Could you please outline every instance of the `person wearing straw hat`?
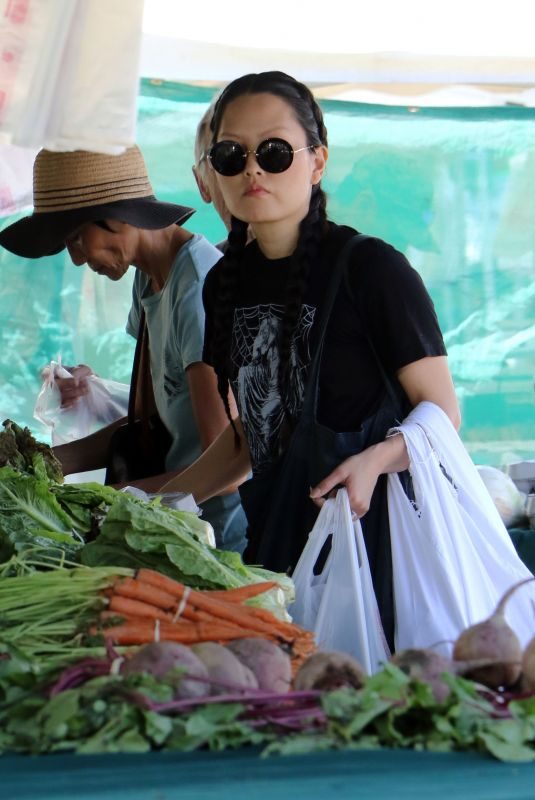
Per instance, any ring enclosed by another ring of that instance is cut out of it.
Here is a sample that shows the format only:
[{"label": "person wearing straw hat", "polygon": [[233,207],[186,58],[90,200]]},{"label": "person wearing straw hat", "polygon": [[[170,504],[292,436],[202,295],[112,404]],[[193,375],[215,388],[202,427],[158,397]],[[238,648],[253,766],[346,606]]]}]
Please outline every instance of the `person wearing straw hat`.
[{"label": "person wearing straw hat", "polygon": [[[115,281],[121,279],[132,265],[135,269],[132,304],[125,329],[137,338],[142,310],[145,314],[155,407],[172,440],[166,460],[169,477],[197,459],[227,425],[226,413],[217,389],[216,372],[202,361],[204,322],[202,290],[205,275],[222,254],[203,237],[182,228],[195,209],[161,201],[155,198],[141,150],[135,145],[118,156],[80,150],[68,152],[39,151],[34,163],[33,213],[0,231],[0,246],[25,258],[41,258],[67,249],[75,266],[86,264],[94,272]],[[213,524],[218,546],[240,551],[244,549],[246,524],[237,493],[232,486],[228,492],[203,504],[203,517]],[[106,466],[110,436],[124,420],[119,420],[83,439],[53,448],[66,475]],[[62,393],[63,404],[73,403],[84,390],[84,378],[90,371],[76,373],[77,381],[66,381],[74,390],[70,397],[66,388]],[[162,475],[136,483],[149,492],[163,484]]]}]

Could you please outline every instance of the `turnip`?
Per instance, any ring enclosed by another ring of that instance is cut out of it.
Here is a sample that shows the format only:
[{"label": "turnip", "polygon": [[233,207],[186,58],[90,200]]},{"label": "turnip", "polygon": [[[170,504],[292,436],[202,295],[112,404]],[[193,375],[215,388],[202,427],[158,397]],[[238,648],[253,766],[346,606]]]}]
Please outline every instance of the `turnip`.
[{"label": "turnip", "polygon": [[290,689],[292,668],[290,656],[273,642],[262,638],[250,637],[229,642],[226,646],[238,659],[254,673],[260,689],[271,692],[282,693],[286,692]]},{"label": "turnip", "polygon": [[176,687],[174,694],[175,698],[192,698],[204,696],[210,694],[210,688],[208,671],[201,659],[188,647],[179,643],[166,641],[149,643],[141,647],[124,662],[121,672],[125,675],[145,672],[162,679],[172,670],[180,668],[188,675],[202,680],[192,680],[177,674],[176,681],[172,681]]},{"label": "turnip", "polygon": [[530,692],[535,693],[535,637],[530,640],[523,653],[522,658],[522,669],[523,687]]},{"label": "turnip", "polygon": [[432,691],[434,696],[438,703],[444,702],[450,694],[450,688],[442,678],[443,673],[451,672],[452,668],[451,660],[429,649],[408,648],[397,652],[391,657],[390,662],[395,665],[411,678],[428,684]]},{"label": "turnip", "polygon": [[192,646],[191,650],[204,664],[211,682],[211,694],[223,694],[228,693],[229,689],[235,690],[240,689],[248,690],[258,688],[258,682],[252,671],[244,664],[238,658],[235,654],[222,645],[214,642],[202,642]]},{"label": "turnip", "polygon": [[465,670],[466,676],[487,686],[495,689],[513,685],[519,678],[521,673],[522,651],[520,641],[505,619],[505,606],[512,594],[521,586],[535,579],[531,577],[519,582],[508,589],[500,600],[494,612],[488,619],[469,627],[461,633],[454,645],[453,654],[454,661],[475,662],[487,659],[493,663],[488,666],[476,666],[472,669]]},{"label": "turnip", "polygon": [[294,678],[294,689],[298,691],[315,690],[328,691],[347,686],[358,688],[362,687],[366,679],[366,673],[358,661],[346,653],[337,651],[327,652],[319,652],[310,655],[301,665]]}]

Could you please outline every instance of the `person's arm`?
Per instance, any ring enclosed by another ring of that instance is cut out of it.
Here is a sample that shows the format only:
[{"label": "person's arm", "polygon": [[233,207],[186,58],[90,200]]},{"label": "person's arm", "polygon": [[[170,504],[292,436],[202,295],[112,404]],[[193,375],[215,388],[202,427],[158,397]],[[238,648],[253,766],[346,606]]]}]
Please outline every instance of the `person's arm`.
[{"label": "person's arm", "polygon": [[[203,454],[227,428],[233,433],[221,399],[217,389],[217,378],[212,367],[202,362],[195,362],[187,368],[186,373],[192,407],[198,430]],[[221,483],[217,477],[214,491],[209,486],[197,489],[199,476],[196,470],[190,473],[188,465],[164,474],[138,480],[132,483],[137,487],[149,493],[177,491],[191,492],[198,503],[217,494],[229,494],[236,491],[239,484],[247,477],[248,467],[244,473],[240,466],[237,470],[238,481],[231,480],[230,473],[225,473]],[[231,392],[228,403],[233,417],[237,416],[236,406]],[[249,459],[243,436],[241,436],[242,448],[246,452],[247,466]],[[188,480],[193,488],[184,488]],[[211,472],[210,468],[203,465],[202,469],[207,469]],[[227,446],[223,439],[223,448]]]},{"label": "person's arm", "polygon": [[242,483],[247,477],[251,468],[249,453],[242,427],[239,418],[235,418],[234,422],[240,438],[240,449],[236,448],[234,431],[229,423],[225,429],[212,443],[193,464],[178,475],[160,486],[158,492],[180,492],[191,493],[199,504],[214,496],[228,492],[230,487],[234,487]]},{"label": "person's arm", "polygon": [[118,427],[126,422],[126,418],[121,418],[88,436],[66,444],[55,446],[52,451],[61,464],[64,475],[103,468],[107,463],[109,441],[112,434]]},{"label": "person's arm", "polygon": [[[212,367],[202,362],[196,362],[187,367],[186,373],[190,397],[200,439],[201,447],[204,452],[229,424],[223,403],[218,391],[216,374]],[[238,416],[234,400],[230,392],[229,399],[229,404],[232,417]]]},{"label": "person's arm", "polygon": [[[382,474],[402,471],[408,468],[409,461],[403,435],[399,434],[388,438],[345,460],[331,473],[311,490],[310,496],[318,506],[325,502],[325,496],[339,485],[346,485],[352,510],[361,518],[368,510],[372,494],[378,478]],[[407,365],[397,372],[397,376],[413,408],[423,401],[430,401],[442,408],[458,431],[460,424],[460,414],[453,384],[445,356],[424,358]]]}]

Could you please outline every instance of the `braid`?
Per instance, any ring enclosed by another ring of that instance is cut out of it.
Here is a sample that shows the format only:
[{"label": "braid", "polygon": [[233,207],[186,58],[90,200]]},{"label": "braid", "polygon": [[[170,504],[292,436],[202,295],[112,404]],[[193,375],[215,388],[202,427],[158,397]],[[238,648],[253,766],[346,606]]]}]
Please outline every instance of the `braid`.
[{"label": "braid", "polygon": [[229,383],[229,367],[233,320],[233,311],[239,276],[239,266],[247,240],[248,224],[232,216],[231,227],[228,237],[228,244],[223,261],[220,280],[220,291],[214,321],[213,361],[217,379],[218,390],[235,434],[235,445],[238,450],[240,446],[239,435],[232,418],[228,399]]},{"label": "braid", "polygon": [[289,414],[292,383],[291,379],[292,349],[296,330],[302,310],[302,303],[311,267],[317,258],[320,244],[326,230],[326,195],[319,186],[314,186],[308,213],[300,225],[298,245],[291,259],[286,288],[285,308],[279,336],[279,361],[278,380],[280,395],[286,414]]}]

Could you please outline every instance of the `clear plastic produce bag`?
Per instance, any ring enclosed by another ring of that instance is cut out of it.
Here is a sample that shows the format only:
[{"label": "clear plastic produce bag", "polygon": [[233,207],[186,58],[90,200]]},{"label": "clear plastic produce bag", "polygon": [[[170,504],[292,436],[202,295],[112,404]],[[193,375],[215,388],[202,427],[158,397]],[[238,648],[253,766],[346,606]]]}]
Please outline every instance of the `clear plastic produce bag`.
[{"label": "clear plastic produce bag", "polygon": [[[296,598],[289,611],[295,622],[314,632],[318,647],[323,651],[336,650],[348,653],[356,658],[369,675],[378,671],[390,655],[382,627],[361,527],[359,520],[352,521],[350,505],[346,489],[339,489],[336,498],[327,500],[322,508],[293,574]],[[315,574],[318,559],[331,535],[331,549],[319,574]]]},{"label": "clear plastic produce bag", "polygon": [[53,446],[64,444],[84,437],[120,418],[125,417],[128,409],[129,385],[91,375],[86,378],[88,389],[88,393],[78,399],[74,406],[66,408],[61,407],[61,397],[57,382],[58,378],[74,380],[73,376],[61,365],[61,361],[51,361],[47,366],[43,383],[37,398],[33,416],[51,430],[51,440]]}]

